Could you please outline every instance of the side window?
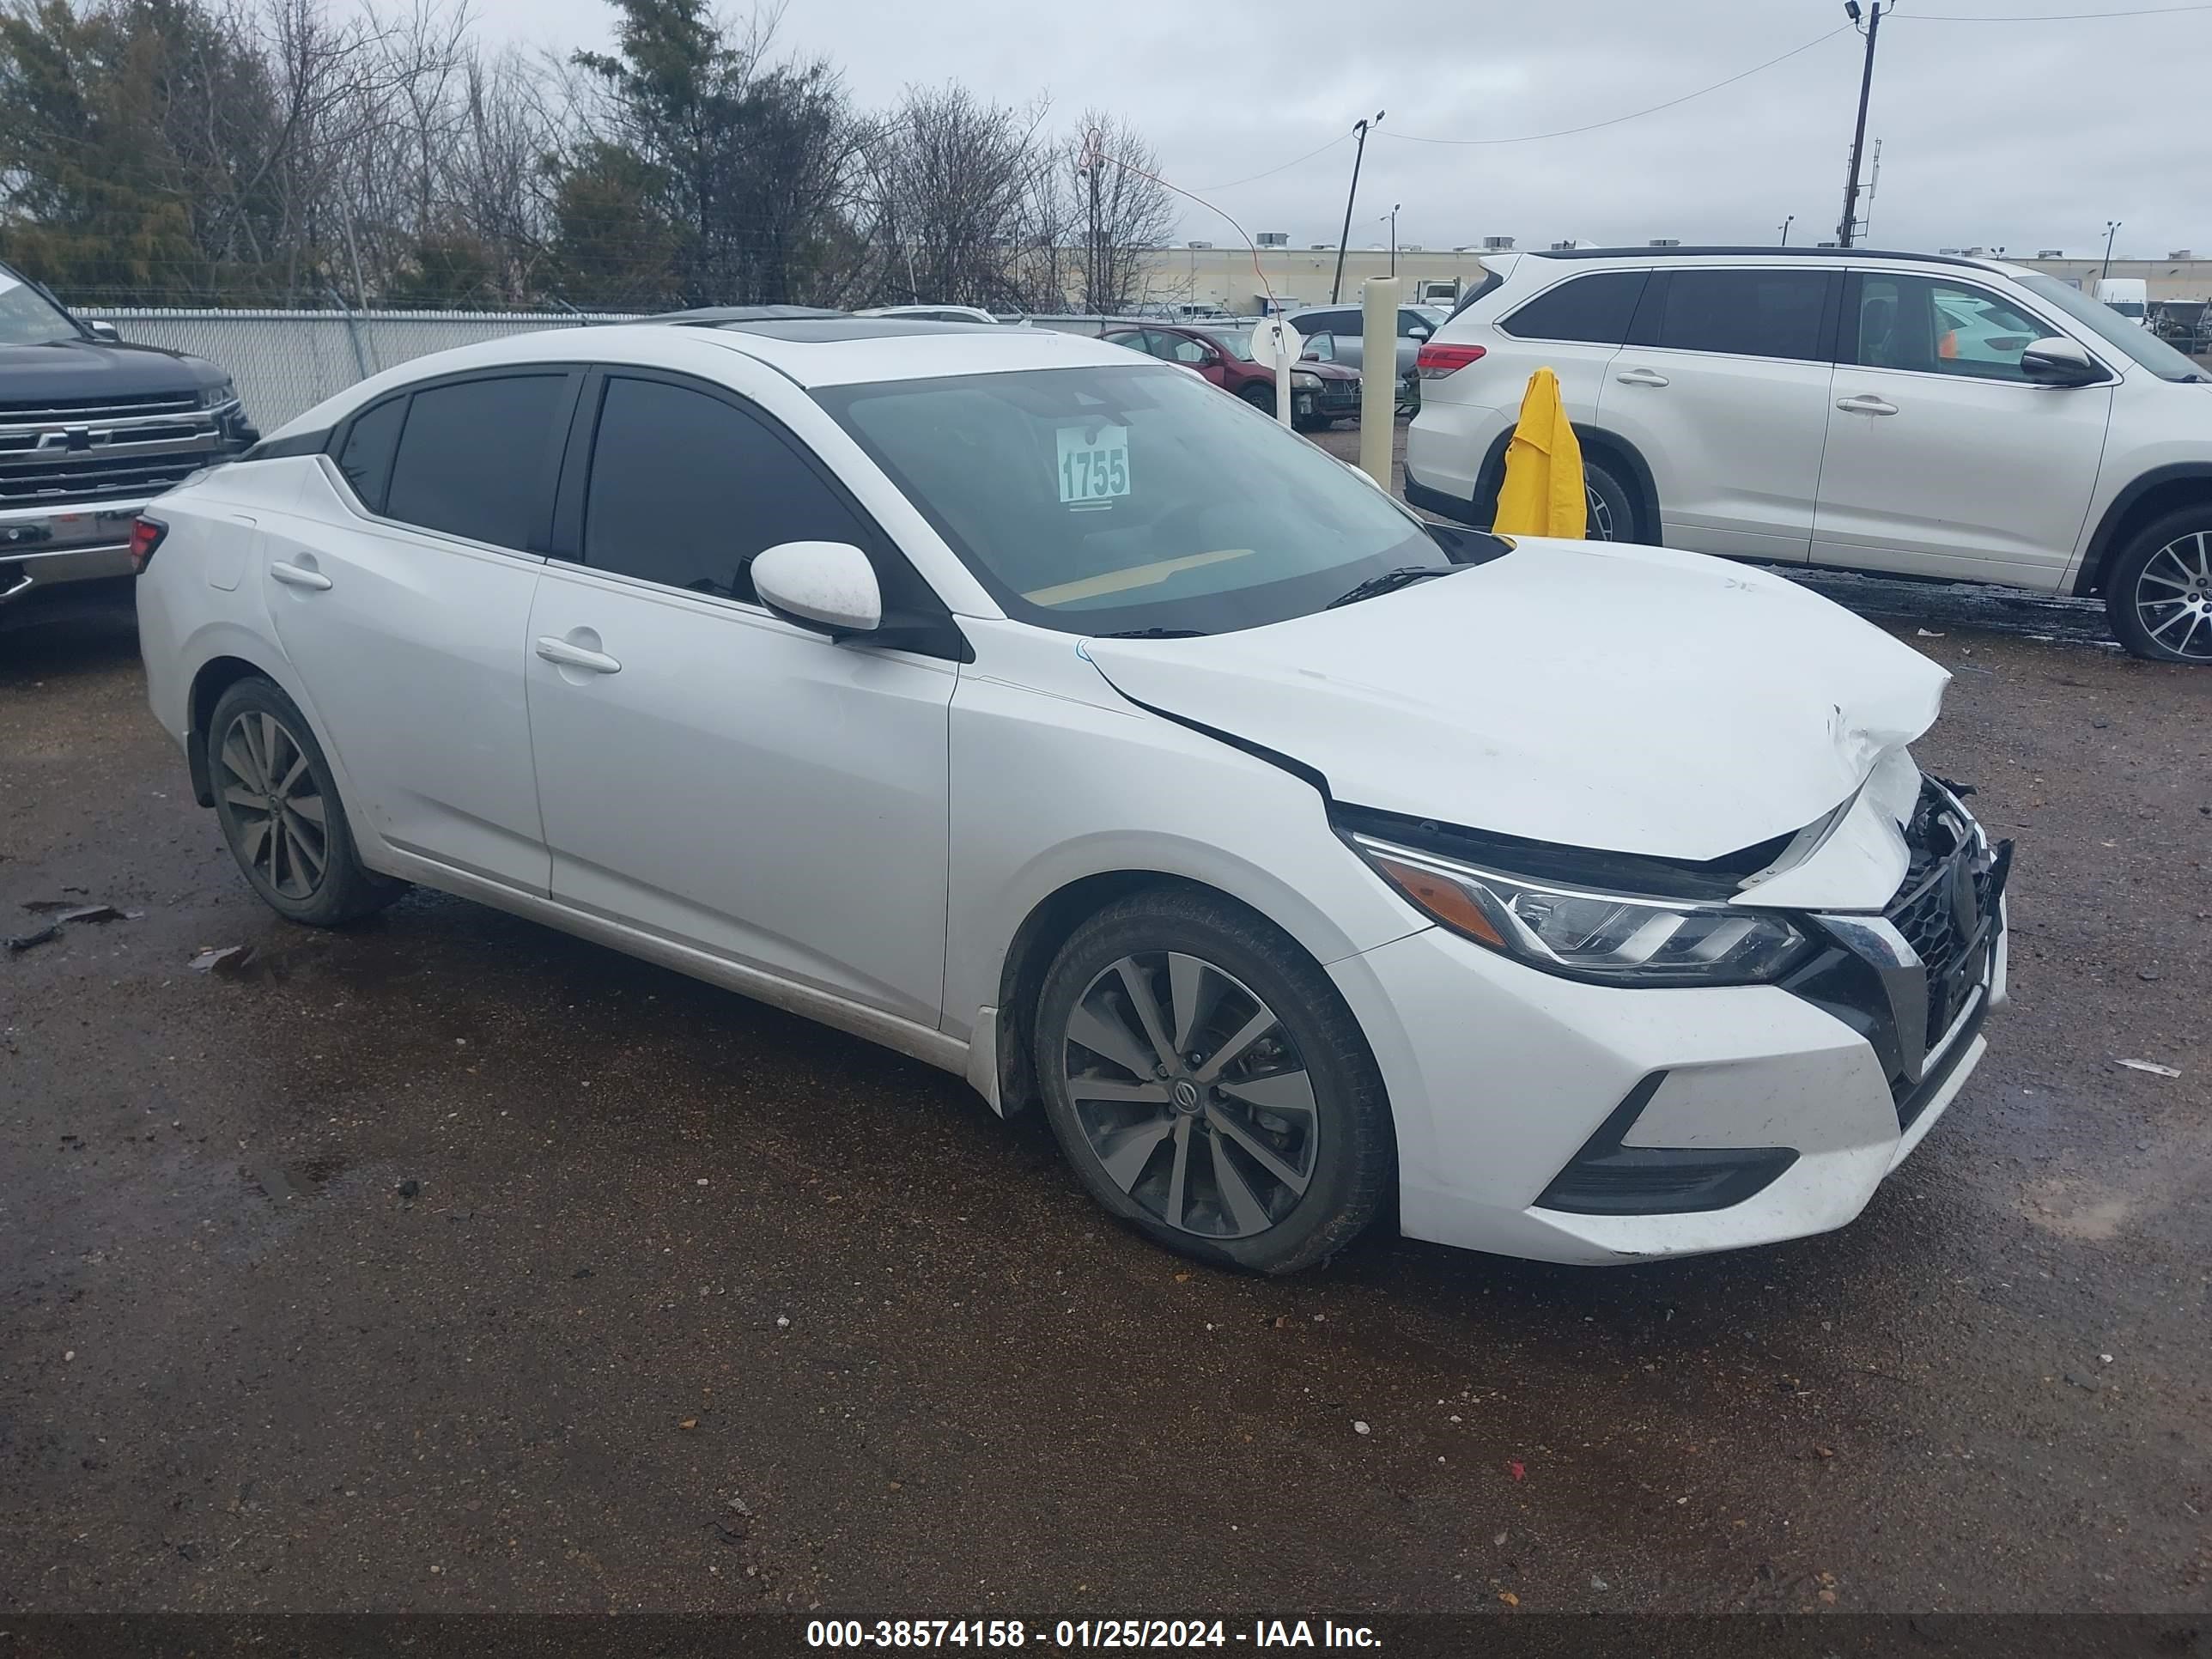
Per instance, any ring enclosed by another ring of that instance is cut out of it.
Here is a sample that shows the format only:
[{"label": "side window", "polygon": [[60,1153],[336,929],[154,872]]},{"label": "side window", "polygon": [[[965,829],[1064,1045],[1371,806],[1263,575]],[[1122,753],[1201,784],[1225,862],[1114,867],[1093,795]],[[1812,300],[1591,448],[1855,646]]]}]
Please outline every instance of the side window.
[{"label": "side window", "polygon": [[462,381],[417,390],[412,396],[397,448],[385,512],[396,520],[501,547],[527,550],[532,526],[548,504],[547,459],[565,373]]},{"label": "side window", "polygon": [[801,539],[869,544],[874,540],[853,512],[779,434],[767,424],[715,396],[664,382],[611,375],[605,382],[585,505],[582,549],[585,565],[693,592],[751,602],[755,598],[747,568],[752,556],[773,545]]},{"label": "side window", "polygon": [[2044,325],[1988,290],[1923,276],[1867,272],[1860,277],[1855,359],[1860,364],[2012,381],[2027,381],[2020,360],[2026,348],[2049,331]]},{"label": "side window", "polygon": [[1196,340],[1182,336],[1161,336],[1162,342],[1168,349],[1164,354],[1170,361],[1188,366],[1202,367],[1211,360],[1207,348]]},{"label": "side window", "polygon": [[1505,333],[1522,338],[1619,345],[1626,340],[1629,324],[1650,274],[1644,270],[1600,271],[1569,280],[1523,305],[1499,325]]},{"label": "side window", "polygon": [[355,416],[348,427],[345,441],[336,453],[336,463],[356,495],[372,512],[380,514],[385,511],[386,490],[403,422],[407,411],[408,399],[404,394],[391,398]]},{"label": "side window", "polygon": [[1433,331],[1431,321],[1418,312],[1401,308],[1397,316],[1397,333],[1400,337],[1426,339]]},{"label": "side window", "polygon": [[1655,343],[1662,349],[1689,349],[1771,358],[1826,361],[1820,329],[1831,274],[1820,270],[1708,269],[1670,272]]}]

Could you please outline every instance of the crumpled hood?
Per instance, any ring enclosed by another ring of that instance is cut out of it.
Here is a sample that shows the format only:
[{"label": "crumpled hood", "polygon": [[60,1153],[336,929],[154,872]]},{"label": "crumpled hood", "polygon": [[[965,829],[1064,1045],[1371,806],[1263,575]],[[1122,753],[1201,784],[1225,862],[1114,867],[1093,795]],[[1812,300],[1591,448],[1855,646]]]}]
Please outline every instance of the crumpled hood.
[{"label": "crumpled hood", "polygon": [[1912,741],[1936,720],[1948,673],[1933,662],[1827,600],[1777,575],[1710,557],[1650,548],[1521,537],[1508,555],[1373,599],[1259,629],[1188,640],[1091,639],[1084,648],[1109,682],[1133,702],[1280,753],[1322,773],[1336,800],[1556,844],[1705,861],[1806,826],[1851,796],[1884,754]]}]

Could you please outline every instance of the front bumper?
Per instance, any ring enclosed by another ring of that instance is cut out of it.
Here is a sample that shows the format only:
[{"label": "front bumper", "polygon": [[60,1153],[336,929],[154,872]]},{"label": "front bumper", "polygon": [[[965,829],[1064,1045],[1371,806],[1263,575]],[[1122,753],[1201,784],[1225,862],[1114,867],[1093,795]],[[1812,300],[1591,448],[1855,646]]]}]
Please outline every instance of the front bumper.
[{"label": "front bumper", "polygon": [[0,605],[27,597],[35,590],[72,582],[131,575],[129,549],[131,524],[147,501],[106,501],[77,509],[62,507],[0,510]]},{"label": "front bumper", "polygon": [[[1401,1230],[1410,1237],[1500,1254],[1569,1263],[1611,1264],[1768,1243],[1832,1230],[1849,1223],[1949,1107],[1986,1050],[1982,1023],[2005,999],[2008,951],[2002,854],[1976,836],[1965,857],[1978,869],[1988,908],[1947,952],[1935,947],[1925,971],[1910,936],[1884,918],[1821,918],[1835,945],[1792,985],[1622,990],[1543,974],[1436,927],[1331,965],[1330,972],[1367,1033],[1389,1094],[1399,1139]],[[1892,913],[1911,923],[1911,901],[1923,895],[1925,876],[1910,881]],[[1869,928],[1883,944],[1869,946],[1854,930]]]}]

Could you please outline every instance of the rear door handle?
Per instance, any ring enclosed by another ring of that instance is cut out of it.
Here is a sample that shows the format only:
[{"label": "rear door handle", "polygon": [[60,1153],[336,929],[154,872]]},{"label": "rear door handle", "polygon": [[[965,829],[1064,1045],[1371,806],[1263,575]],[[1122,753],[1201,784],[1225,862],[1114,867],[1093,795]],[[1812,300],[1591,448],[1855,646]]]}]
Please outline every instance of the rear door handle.
[{"label": "rear door handle", "polygon": [[270,573],[273,579],[283,584],[310,591],[327,591],[333,586],[331,579],[319,571],[299,565],[277,561],[270,565]]},{"label": "rear door handle", "polygon": [[1898,412],[1898,406],[1884,398],[1872,394],[1862,394],[1838,400],[1837,406],[1838,410],[1847,412],[1879,416],[1893,415]]},{"label": "rear door handle", "polygon": [[1669,384],[1668,378],[1650,368],[1637,368],[1622,373],[1616,377],[1620,383],[1626,385],[1654,387],[1664,387]]},{"label": "rear door handle", "polygon": [[535,642],[536,653],[542,659],[558,665],[599,674],[613,674],[621,672],[622,664],[612,656],[554,636],[539,636]]}]

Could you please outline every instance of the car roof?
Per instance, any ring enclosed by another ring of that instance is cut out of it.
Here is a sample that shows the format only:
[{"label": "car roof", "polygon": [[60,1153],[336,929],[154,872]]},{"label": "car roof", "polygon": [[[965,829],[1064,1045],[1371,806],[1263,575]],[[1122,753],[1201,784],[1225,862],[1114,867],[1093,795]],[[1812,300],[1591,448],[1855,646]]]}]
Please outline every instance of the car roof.
[{"label": "car roof", "polygon": [[718,353],[734,353],[755,360],[803,388],[1070,367],[1108,367],[1166,373],[1175,368],[1095,338],[1051,329],[829,314],[753,318],[733,321],[664,319],[583,327],[573,325],[507,336],[416,358],[358,382],[267,434],[272,438],[330,424],[380,395],[441,375],[500,367],[599,362],[691,372],[715,380]]},{"label": "car roof", "polygon": [[1656,263],[1700,258],[1750,258],[1763,260],[1818,259],[1833,261],[1889,261],[1927,264],[1983,270],[2007,268],[2002,262],[1968,257],[1897,250],[1809,246],[1795,246],[1711,245],[1708,246],[1639,246],[1524,251],[1528,258],[1557,261],[1595,260]]}]

